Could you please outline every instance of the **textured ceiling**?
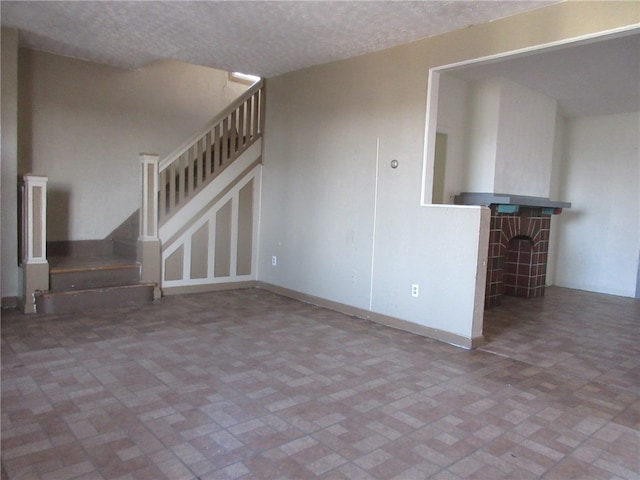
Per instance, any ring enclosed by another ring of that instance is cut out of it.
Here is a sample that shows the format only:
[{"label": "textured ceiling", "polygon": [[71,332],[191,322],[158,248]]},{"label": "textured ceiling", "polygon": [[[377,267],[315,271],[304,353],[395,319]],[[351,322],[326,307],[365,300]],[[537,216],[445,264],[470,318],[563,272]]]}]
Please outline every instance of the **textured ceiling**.
[{"label": "textured ceiling", "polygon": [[2,25],[20,29],[20,41],[22,46],[124,68],[136,68],[159,59],[170,58],[229,71],[239,71],[269,77],[309,66],[351,57],[538,8],[558,0],[501,0],[345,1],[4,1],[0,3]]}]

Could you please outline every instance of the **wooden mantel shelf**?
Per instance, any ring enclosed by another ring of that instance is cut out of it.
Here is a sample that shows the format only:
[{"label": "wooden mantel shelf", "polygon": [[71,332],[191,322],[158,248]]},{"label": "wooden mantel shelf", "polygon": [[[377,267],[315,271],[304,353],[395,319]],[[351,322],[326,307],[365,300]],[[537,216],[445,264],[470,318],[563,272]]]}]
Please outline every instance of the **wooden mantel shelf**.
[{"label": "wooden mantel shelf", "polygon": [[489,205],[494,204],[515,205],[531,207],[554,208],[571,208],[571,202],[550,201],[550,198],[507,194],[468,192],[464,192],[454,197],[454,203],[461,205]]}]

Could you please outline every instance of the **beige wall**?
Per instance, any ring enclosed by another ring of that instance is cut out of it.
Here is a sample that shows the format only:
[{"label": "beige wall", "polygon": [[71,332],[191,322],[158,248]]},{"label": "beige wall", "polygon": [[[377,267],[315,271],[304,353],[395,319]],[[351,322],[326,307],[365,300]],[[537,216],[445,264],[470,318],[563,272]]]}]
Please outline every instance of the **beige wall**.
[{"label": "beige wall", "polygon": [[0,229],[1,233],[0,244],[1,255],[0,260],[1,269],[0,284],[2,298],[17,297],[19,292],[18,245],[17,160],[17,122],[18,62],[18,32],[14,29],[2,28],[0,57],[2,62],[1,69],[1,115],[0,124],[1,128],[0,177],[1,181],[0,190],[1,194],[0,203]]},{"label": "beige wall", "polygon": [[104,238],[138,208],[139,184],[138,154],[142,152],[166,154],[204,126],[211,118],[245,90],[247,86],[229,81],[225,72],[169,60],[156,62],[136,70],[124,70],[37,51],[20,49],[20,159],[19,172],[32,172],[49,176],[49,201],[48,230],[49,240],[83,240]]},{"label": "beige wall", "polygon": [[[401,319],[467,338],[478,336],[481,332],[483,283],[483,241],[486,237],[487,219],[479,209],[450,206],[420,206],[428,73],[430,68],[567,39],[637,23],[640,17],[640,4],[633,2],[577,2],[569,1],[488,24],[480,25],[377,53],[315,67],[269,79],[267,105],[267,131],[264,160],[259,279],[278,286]],[[411,297],[411,284],[420,284],[420,297]],[[397,170],[388,167],[392,158],[400,161]],[[271,266],[271,256],[277,256],[277,266]]]}]

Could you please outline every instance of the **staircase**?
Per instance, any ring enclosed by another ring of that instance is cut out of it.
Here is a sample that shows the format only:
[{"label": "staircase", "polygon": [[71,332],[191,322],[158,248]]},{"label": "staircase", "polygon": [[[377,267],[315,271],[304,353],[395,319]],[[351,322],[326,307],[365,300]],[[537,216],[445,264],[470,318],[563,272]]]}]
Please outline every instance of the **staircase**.
[{"label": "staircase", "polygon": [[141,207],[104,240],[53,242],[46,242],[46,176],[25,175],[23,179],[23,255],[24,289],[21,301],[24,313],[60,314],[150,302],[162,295],[205,291],[223,284],[235,285],[256,280],[257,238],[261,176],[265,99],[263,81],[259,81],[214,118],[206,127],[161,160],[154,154],[140,154],[141,178]]},{"label": "staircase", "polygon": [[137,213],[126,221],[106,240],[78,242],[50,242],[48,246],[49,256],[49,290],[45,292],[38,292],[35,299],[37,312],[47,314],[61,314],[87,311],[116,306],[125,306],[142,304],[153,300],[154,283],[144,283],[140,281],[140,266],[135,257]]}]

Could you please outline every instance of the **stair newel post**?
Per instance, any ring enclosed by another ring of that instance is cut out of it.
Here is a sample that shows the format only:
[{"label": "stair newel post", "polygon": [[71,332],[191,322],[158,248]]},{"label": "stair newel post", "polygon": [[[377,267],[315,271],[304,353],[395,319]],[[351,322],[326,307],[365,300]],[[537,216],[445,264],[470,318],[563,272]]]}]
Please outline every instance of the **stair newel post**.
[{"label": "stair newel post", "polygon": [[159,156],[155,154],[143,154],[139,155],[141,170],[141,196],[139,230],[139,235],[137,245],[137,257],[141,267],[141,281],[146,282],[152,282],[156,284],[154,291],[154,300],[161,297],[160,285],[161,279],[161,254],[160,241],[158,235],[158,220],[159,216],[158,197]]},{"label": "stair newel post", "polygon": [[39,291],[47,291],[49,287],[49,266],[46,255],[46,221],[47,199],[47,184],[48,180],[47,176],[31,175],[24,175],[22,186],[22,262],[21,266],[22,280],[22,293],[21,304],[24,313],[36,313],[35,294]]},{"label": "stair newel post", "polygon": [[266,117],[265,113],[266,109],[266,79],[263,81],[261,89],[259,90],[260,98],[260,135],[264,135]]}]

